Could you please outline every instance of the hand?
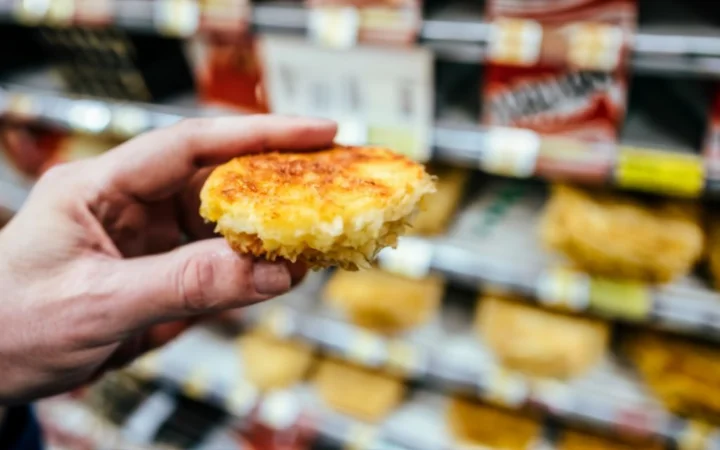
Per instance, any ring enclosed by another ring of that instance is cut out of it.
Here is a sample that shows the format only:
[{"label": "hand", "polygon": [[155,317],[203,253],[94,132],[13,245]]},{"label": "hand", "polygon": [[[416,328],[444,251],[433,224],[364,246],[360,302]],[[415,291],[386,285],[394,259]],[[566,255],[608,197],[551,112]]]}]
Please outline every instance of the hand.
[{"label": "hand", "polygon": [[310,150],[331,145],[337,128],[331,123],[319,120],[255,116],[244,118],[195,119],[141,136],[99,157],[54,167],[39,180],[24,207],[0,233],[0,405],[18,403],[72,389],[108,370],[127,363],[142,352],[161,344],[178,334],[196,318],[270,299],[287,291],[304,276],[305,268],[289,263],[271,263],[236,254],[218,237],[180,246],[184,235],[193,240],[212,237],[212,230],[198,217],[198,193],[212,166],[241,154],[269,150]]}]

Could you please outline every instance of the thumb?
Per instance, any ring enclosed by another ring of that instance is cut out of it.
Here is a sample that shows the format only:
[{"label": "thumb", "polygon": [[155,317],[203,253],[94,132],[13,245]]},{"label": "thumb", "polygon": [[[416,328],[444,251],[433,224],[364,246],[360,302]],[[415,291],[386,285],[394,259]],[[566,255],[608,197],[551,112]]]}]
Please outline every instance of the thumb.
[{"label": "thumb", "polygon": [[181,247],[169,253],[132,259],[119,260],[116,269],[116,282],[123,284],[115,291],[122,293],[121,298],[119,317],[125,332],[158,323],[250,305],[287,292],[293,283],[288,263],[256,260],[252,257],[234,252],[223,239],[212,239],[198,242]]}]

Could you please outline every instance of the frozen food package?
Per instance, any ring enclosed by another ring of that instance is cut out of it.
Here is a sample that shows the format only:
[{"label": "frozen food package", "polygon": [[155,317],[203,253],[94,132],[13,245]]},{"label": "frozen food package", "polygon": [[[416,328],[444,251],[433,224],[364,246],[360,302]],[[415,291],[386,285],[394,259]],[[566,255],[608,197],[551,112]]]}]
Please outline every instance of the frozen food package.
[{"label": "frozen food package", "polygon": [[665,283],[687,274],[702,256],[704,243],[700,206],[696,203],[680,200],[631,196],[627,194],[588,190],[566,185],[555,185],[546,207],[541,225],[542,240],[546,246],[565,255],[580,269],[599,276],[635,279],[641,281]]},{"label": "frozen food package", "polygon": [[539,422],[518,411],[508,411],[459,398],[454,398],[449,400],[447,419],[450,430],[456,439],[466,445],[475,445],[506,450],[526,450],[535,442],[540,439],[542,427]]},{"label": "frozen food package", "polygon": [[606,351],[610,333],[610,326],[601,320],[569,315],[544,309],[522,302],[522,300],[494,295],[486,295],[480,299],[476,313],[475,327],[478,334],[505,367],[535,376],[559,378],[565,379],[583,374],[596,365]]},{"label": "frozen food package", "polygon": [[426,197],[421,203],[420,212],[412,222],[410,232],[411,234],[429,236],[439,235],[445,232],[449,223],[458,207],[463,195],[465,187],[469,178],[469,171],[463,169],[440,166],[432,166],[428,168],[429,173],[437,177],[436,185],[437,192]]},{"label": "frozen food package", "polygon": [[644,331],[628,336],[624,344],[626,353],[649,386],[668,409],[677,414],[720,424],[720,351],[714,345],[684,337],[670,335],[652,331]]},{"label": "frozen food package", "polygon": [[389,415],[402,401],[405,391],[405,385],[401,379],[380,372],[331,359],[327,359],[321,362],[314,377],[314,385],[319,395],[326,405],[338,412],[366,422],[379,422]]},{"label": "frozen food package", "polygon": [[444,293],[444,281],[440,276],[432,275],[422,279],[413,279],[388,273],[376,268],[363,271],[353,272],[339,270],[334,273],[325,287],[323,297],[326,304],[347,315],[350,321],[357,325],[378,332],[390,334],[407,330],[420,326],[430,320],[438,310]]},{"label": "frozen food package", "polygon": [[241,336],[238,342],[244,364],[245,373],[249,381],[259,389],[265,391],[287,388],[300,381],[304,378],[312,364],[314,355],[313,349],[307,344],[295,341],[279,339],[260,331],[256,330]]}]

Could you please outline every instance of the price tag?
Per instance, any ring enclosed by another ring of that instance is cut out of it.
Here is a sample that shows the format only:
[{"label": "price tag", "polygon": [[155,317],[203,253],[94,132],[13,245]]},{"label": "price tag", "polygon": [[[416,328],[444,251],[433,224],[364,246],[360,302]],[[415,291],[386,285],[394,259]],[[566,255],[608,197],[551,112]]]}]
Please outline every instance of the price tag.
[{"label": "price tag", "polygon": [[280,338],[287,338],[293,335],[296,329],[296,322],[295,317],[288,308],[276,307],[270,311],[265,319],[265,325],[271,333]]},{"label": "price tag", "polygon": [[132,364],[132,368],[143,377],[157,377],[160,373],[160,356],[157,351],[153,352],[150,352],[139,358]]},{"label": "price tag", "polygon": [[400,341],[389,342],[387,349],[388,354],[387,358],[389,368],[399,370],[402,374],[413,375],[419,375],[425,372],[426,361],[422,352],[416,346]]},{"label": "price tag", "polygon": [[532,397],[551,411],[555,413],[567,413],[572,412],[573,405],[572,396],[570,389],[567,385],[558,381],[549,379],[547,380],[540,380],[533,384],[533,392]]},{"label": "price tag", "polygon": [[704,450],[712,447],[708,446],[711,435],[715,430],[711,425],[695,421],[687,421],[685,429],[681,433],[677,440],[678,450]]},{"label": "price tag", "polygon": [[481,152],[480,165],[481,170],[494,174],[512,177],[526,178],[534,174],[542,140],[538,134],[530,130],[494,127],[486,133],[485,144]]},{"label": "price tag", "polygon": [[569,47],[568,62],[577,68],[584,69],[609,71],[613,70],[619,66],[624,43],[624,35],[622,29],[618,26],[596,23],[584,23],[571,26],[569,36]]},{"label": "price tag", "polygon": [[16,0],[15,7],[15,16],[19,22],[27,24],[36,24],[44,20],[50,8],[51,0]]},{"label": "price tag", "polygon": [[347,120],[338,121],[338,131],[335,140],[339,144],[351,146],[360,146],[368,144],[368,129],[365,124],[358,120],[349,119]]},{"label": "price tag", "polygon": [[193,0],[154,0],[154,12],[155,26],[159,32],[166,35],[183,37],[192,36],[198,29],[200,21],[200,10],[197,1]]},{"label": "price tag", "polygon": [[481,390],[481,395],[489,401],[505,406],[512,407],[517,407],[525,403],[529,396],[530,390],[526,379],[520,375],[510,372],[499,366],[489,368],[482,373],[480,382]]},{"label": "price tag", "polygon": [[379,265],[382,269],[392,273],[411,278],[420,279],[425,277],[429,274],[432,264],[432,260],[433,248],[431,243],[416,239],[400,239],[399,243],[396,249],[388,248],[382,250],[378,256]]},{"label": "price tag", "polygon": [[111,122],[111,113],[109,108],[100,102],[88,101],[74,101],[67,112],[67,118],[70,128],[75,131],[94,133],[99,133],[107,129]]},{"label": "price tag", "polygon": [[302,406],[298,397],[290,391],[276,391],[266,396],[260,407],[258,418],[261,423],[275,430],[285,430],[291,428],[299,419],[302,412]]},{"label": "price tag", "polygon": [[540,276],[536,291],[536,296],[539,302],[552,307],[565,308],[575,311],[582,311],[587,309],[590,303],[590,278],[588,275],[564,269],[554,269]]},{"label": "price tag", "polygon": [[427,162],[431,156],[431,148],[428,146],[424,146],[423,142],[419,139],[417,134],[412,128],[402,127],[374,126],[368,130],[368,143],[371,145],[377,145],[387,147],[398,153],[402,154],[418,162]]},{"label": "price tag", "polygon": [[240,383],[231,391],[226,399],[226,406],[229,412],[238,417],[243,418],[250,414],[250,413],[257,403],[259,396],[258,390],[248,383]]},{"label": "price tag", "polygon": [[46,16],[48,22],[55,25],[64,26],[72,25],[75,14],[75,0],[51,0]]},{"label": "price tag", "polygon": [[499,19],[490,25],[490,34],[489,57],[491,62],[515,66],[531,66],[537,63],[540,59],[542,47],[543,31],[541,24],[532,20],[510,19]]},{"label": "price tag", "polygon": [[642,320],[648,317],[652,308],[652,301],[650,289],[645,284],[634,282],[609,280],[597,278],[591,280],[590,287],[590,303],[592,308],[611,317],[622,318],[630,320]]},{"label": "price tag", "polygon": [[333,48],[347,49],[356,45],[358,38],[360,23],[360,16],[356,7],[316,7],[309,10],[309,21],[308,25],[311,39],[315,42],[321,45]]},{"label": "price tag", "polygon": [[373,334],[358,330],[351,335],[347,353],[348,358],[365,366],[376,367],[386,360],[386,344],[383,339]]},{"label": "price tag", "polygon": [[705,178],[705,171],[702,159],[694,155],[680,154],[676,153],[632,148],[622,148],[620,154],[616,171],[616,179],[619,186],[625,188],[642,190],[657,193],[693,197],[699,196],[703,189]]},{"label": "price tag", "polygon": [[207,372],[203,369],[196,369],[198,370],[193,370],[187,378],[182,384],[182,390],[184,394],[191,398],[200,400],[205,398],[209,392],[210,382]]},{"label": "price tag", "polygon": [[150,128],[150,114],[145,110],[131,106],[121,106],[114,109],[112,113],[111,126],[114,133],[119,136],[129,138],[136,136]]},{"label": "price tag", "polygon": [[354,423],[349,429],[345,441],[345,448],[349,450],[366,450],[376,448],[374,445],[376,444],[378,432],[375,428],[365,425]]},{"label": "price tag", "polygon": [[37,115],[40,104],[31,95],[19,94],[11,94],[6,107],[9,114],[24,118],[31,118]]}]

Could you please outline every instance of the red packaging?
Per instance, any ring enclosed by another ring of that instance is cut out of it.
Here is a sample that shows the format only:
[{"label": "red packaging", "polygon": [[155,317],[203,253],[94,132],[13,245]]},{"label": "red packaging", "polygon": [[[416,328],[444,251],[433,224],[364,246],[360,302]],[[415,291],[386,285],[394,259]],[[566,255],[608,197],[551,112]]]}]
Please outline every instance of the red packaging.
[{"label": "red packaging", "polygon": [[626,65],[629,41],[632,35],[637,14],[635,0],[554,0],[550,1],[492,0],[488,4],[488,12],[493,22],[491,26],[490,62],[486,68],[483,96],[483,123],[489,125],[528,128],[540,133],[571,137],[597,142],[616,142],[620,125],[624,119],[627,96]]},{"label": "red packaging", "polygon": [[198,92],[203,103],[230,108],[245,113],[267,113],[268,109],[261,92],[262,68],[256,49],[256,41],[251,35],[245,34],[232,41],[220,38],[209,38],[202,43],[200,62],[197,70]]},{"label": "red packaging", "polygon": [[357,10],[357,43],[374,44],[409,45],[415,41],[422,24],[422,0],[306,0],[307,6],[312,9],[318,9],[334,7],[351,7]]}]

